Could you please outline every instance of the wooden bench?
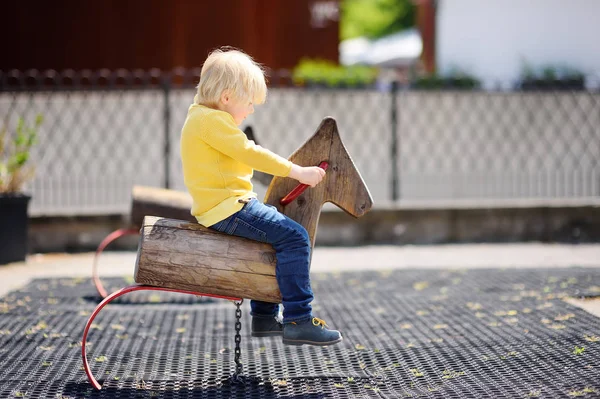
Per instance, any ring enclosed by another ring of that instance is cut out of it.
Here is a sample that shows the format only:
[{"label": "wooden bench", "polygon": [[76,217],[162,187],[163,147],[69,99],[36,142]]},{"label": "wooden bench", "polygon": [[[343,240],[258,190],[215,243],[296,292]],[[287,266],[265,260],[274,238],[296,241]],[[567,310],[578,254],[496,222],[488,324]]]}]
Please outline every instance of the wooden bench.
[{"label": "wooden bench", "polygon": [[[129,292],[144,290],[176,292],[227,299],[234,301],[244,298],[277,303],[281,301],[281,296],[275,277],[275,253],[270,245],[213,231],[193,222],[149,215],[143,219],[134,276],[136,284],[122,289],[106,297],[96,308],[87,321],[82,340],[82,357],[86,373],[91,384],[97,389],[102,388],[91,373],[86,355],[86,341],[90,326],[101,309],[113,300]],[[354,217],[362,216],[371,209],[373,202],[368,189],[341,141],[335,120],[325,117],[314,135],[288,158],[298,165],[318,165],[327,169],[327,174],[320,184],[310,189],[289,178],[273,177],[265,197],[265,203],[276,206],[278,210],[307,228],[313,248],[321,209],[325,202],[332,202]]]}]

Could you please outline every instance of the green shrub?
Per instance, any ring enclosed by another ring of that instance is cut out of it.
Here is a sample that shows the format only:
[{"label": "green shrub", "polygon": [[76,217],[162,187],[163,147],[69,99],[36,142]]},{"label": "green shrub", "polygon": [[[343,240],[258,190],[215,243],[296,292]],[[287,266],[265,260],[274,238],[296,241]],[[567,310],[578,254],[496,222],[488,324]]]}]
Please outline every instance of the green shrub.
[{"label": "green shrub", "polygon": [[413,82],[412,87],[418,89],[464,89],[468,90],[473,89],[477,89],[481,86],[481,82],[477,78],[462,72],[455,72],[445,76],[441,76],[436,74],[420,77]]},{"label": "green shrub", "polygon": [[303,58],[300,62],[293,70],[292,78],[295,84],[301,86],[343,87],[362,87],[371,85],[375,82],[378,72],[376,68],[365,66],[341,66],[327,60]]},{"label": "green shrub", "polygon": [[519,81],[518,87],[524,90],[552,90],[569,89],[580,90],[585,87],[585,75],[581,72],[573,68],[567,67],[560,67],[547,65],[535,70],[530,65],[525,65],[521,74],[521,78]]}]

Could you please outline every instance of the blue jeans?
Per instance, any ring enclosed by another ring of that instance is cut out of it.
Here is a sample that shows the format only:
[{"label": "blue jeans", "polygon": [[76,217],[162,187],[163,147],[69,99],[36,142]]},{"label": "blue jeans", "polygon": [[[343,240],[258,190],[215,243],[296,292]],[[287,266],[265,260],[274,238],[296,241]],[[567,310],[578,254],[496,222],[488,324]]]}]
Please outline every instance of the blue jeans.
[{"label": "blue jeans", "polygon": [[[213,229],[228,234],[271,244],[276,252],[276,279],[282,296],[283,312],[283,323],[289,323],[310,319],[312,310],[311,303],[314,297],[310,284],[309,270],[311,245],[307,231],[304,227],[278,211],[275,207],[265,204],[253,198],[238,212],[209,227]],[[256,301],[251,301],[251,310],[253,315],[276,315],[279,310],[279,304]]]}]

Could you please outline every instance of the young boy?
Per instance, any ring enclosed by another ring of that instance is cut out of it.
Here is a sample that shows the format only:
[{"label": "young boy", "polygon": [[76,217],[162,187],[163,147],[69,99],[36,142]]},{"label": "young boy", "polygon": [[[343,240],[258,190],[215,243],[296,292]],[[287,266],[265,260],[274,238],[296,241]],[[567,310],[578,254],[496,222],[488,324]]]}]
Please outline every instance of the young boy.
[{"label": "young boy", "polygon": [[194,102],[189,108],[181,137],[181,154],[185,184],[193,200],[192,213],[202,225],[221,232],[271,244],[276,252],[276,278],[282,295],[283,313],[283,324],[277,320],[279,304],[251,301],[252,337],[283,336],[283,343],[294,345],[330,345],[342,341],[339,331],[328,329],[324,321],[312,316],[313,293],[310,285],[309,272],[311,244],[305,228],[281,213],[273,206],[264,204],[257,200],[251,180],[254,169],[277,176],[290,177],[313,187],[323,179],[326,171],[316,166],[304,167],[296,165],[247,139],[239,127],[246,117],[254,112],[253,104],[263,104],[266,98],[267,90],[263,69],[242,51],[227,48],[213,51],[203,65]]}]

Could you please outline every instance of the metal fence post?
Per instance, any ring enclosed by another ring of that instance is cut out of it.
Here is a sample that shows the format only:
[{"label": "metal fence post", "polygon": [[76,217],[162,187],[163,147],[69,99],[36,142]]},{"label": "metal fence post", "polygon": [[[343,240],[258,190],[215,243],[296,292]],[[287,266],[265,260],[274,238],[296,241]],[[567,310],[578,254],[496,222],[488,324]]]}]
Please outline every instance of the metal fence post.
[{"label": "metal fence post", "polygon": [[391,87],[391,155],[391,192],[393,201],[397,201],[399,198],[399,180],[398,147],[399,146],[397,133],[398,123],[397,100],[399,83],[397,81],[393,81]]},{"label": "metal fence post", "polygon": [[170,131],[170,74],[168,74],[162,78],[162,84],[164,99],[164,146],[164,188],[169,189],[171,185],[170,182],[170,158],[171,154]]}]

